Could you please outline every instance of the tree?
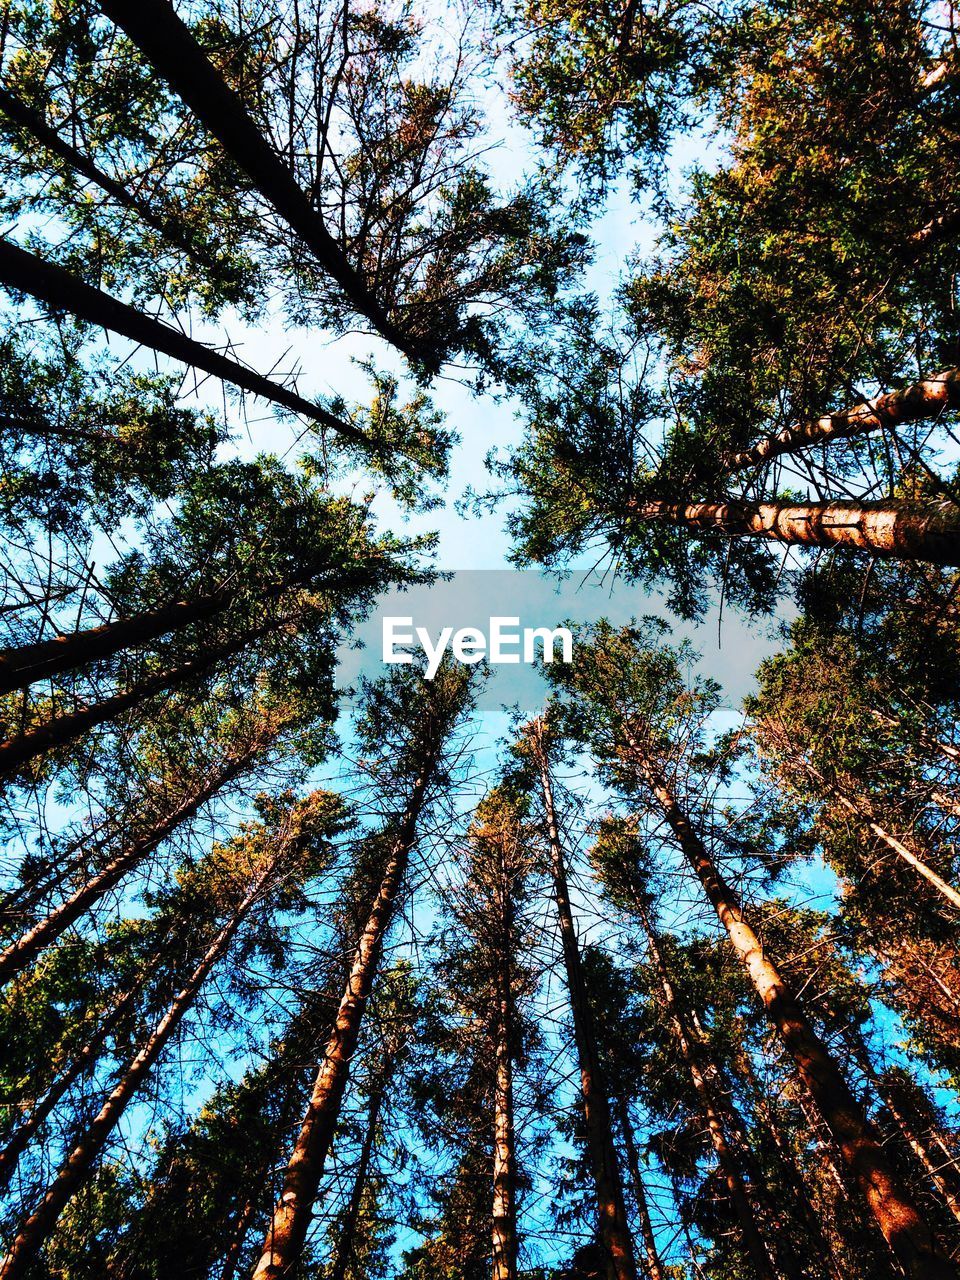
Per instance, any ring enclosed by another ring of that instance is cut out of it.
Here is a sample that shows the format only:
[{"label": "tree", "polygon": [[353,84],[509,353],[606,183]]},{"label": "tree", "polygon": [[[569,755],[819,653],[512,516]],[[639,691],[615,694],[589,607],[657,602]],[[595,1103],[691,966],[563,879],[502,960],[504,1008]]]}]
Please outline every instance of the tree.
[{"label": "tree", "polygon": [[373,835],[366,850],[372,891],[368,913],[358,940],[331,1036],[326,1046],[299,1135],[294,1144],[284,1178],[284,1185],[265,1237],[263,1252],[253,1274],[260,1280],[285,1273],[302,1251],[314,1203],[348,1078],[350,1063],[382,953],[385,936],[395,912],[421,817],[441,773],[448,736],[469,705],[468,683],[464,675],[448,666],[432,682],[396,676],[369,688],[358,730],[365,745],[378,753],[382,781],[392,810],[382,829]]},{"label": "tree", "polygon": [[237,837],[230,845],[215,849],[212,858],[224,864],[225,877],[222,925],[202,946],[197,960],[161,1017],[142,1039],[134,1055],[125,1063],[114,1086],[89,1126],[75,1137],[73,1147],[37,1207],[21,1225],[0,1268],[6,1276],[26,1275],[31,1262],[52,1230],[62,1210],[89,1175],[92,1166],[128,1106],[194,1002],[214,966],[223,958],[249,913],[285,892],[284,877],[316,873],[332,823],[340,821],[340,808],[329,795],[314,793],[305,803],[268,813],[274,824],[253,829]]},{"label": "tree", "polygon": [[708,681],[688,690],[682,678],[679,654],[656,645],[655,634],[630,628],[618,634],[603,623],[579,649],[580,657],[569,675],[558,676],[572,695],[571,727],[579,725],[601,760],[630,792],[644,794],[656,805],[747,971],[766,1012],[791,1056],[896,1256],[912,1274],[952,1274],[952,1267],[938,1250],[908,1191],[885,1159],[882,1146],[837,1065],[750,924],[739,899],[673,792],[666,772],[683,764],[682,739],[670,732],[672,721],[693,731],[717,694]]},{"label": "tree", "polygon": [[636,1274],[634,1248],[626,1216],[622,1178],[614,1138],[611,1110],[583,976],[581,954],[570,903],[565,859],[550,769],[550,746],[542,718],[528,724],[516,751],[521,758],[527,756],[540,790],[540,802],[549,853],[555,905],[560,929],[565,973],[569,995],[580,1074],[584,1120],[597,1201],[599,1233],[605,1253],[605,1265],[610,1280],[631,1280]]}]

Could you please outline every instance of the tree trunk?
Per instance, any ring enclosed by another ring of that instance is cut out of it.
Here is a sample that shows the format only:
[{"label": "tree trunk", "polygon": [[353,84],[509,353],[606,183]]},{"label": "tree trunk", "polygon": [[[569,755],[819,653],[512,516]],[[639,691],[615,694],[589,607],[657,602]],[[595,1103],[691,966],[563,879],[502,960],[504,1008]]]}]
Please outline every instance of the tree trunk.
[{"label": "tree trunk", "polygon": [[439,757],[440,742],[430,743],[423,772],[417,780],[385,865],[382,881],[359,940],[331,1036],[327,1044],[302,1126],[287,1166],[283,1187],[266,1233],[262,1254],[253,1274],[253,1280],[278,1280],[291,1274],[301,1254],[348,1079],[351,1060],[356,1049],[363,1017],[381,956],[386,932],[394,916],[398,894],[404,879],[427,787]]},{"label": "tree trunk", "polygon": [[357,312],[366,317],[382,336],[417,363],[424,358],[409,339],[398,329],[324,225],[323,220],[282,160],[278,157],[247,112],[242,101],[217,72],[190,31],[167,0],[102,0],[101,9],[125,32],[194,115],[220,143],[226,153],[307,246],[324,269],[332,276]]},{"label": "tree trunk", "polygon": [[739,899],[721,875],[696,832],[667,787],[665,779],[625,726],[626,736],[635,763],[657,801],[670,828],[744,964],[768,1016],[798,1068],[798,1072],[814,1100],[894,1254],[912,1280],[957,1280],[957,1270],[937,1249],[931,1233],[885,1156],[882,1146],[845,1079],[744,916]]},{"label": "tree trunk", "polygon": [[377,1125],[386,1087],[386,1080],[381,1080],[372,1094],[369,1103],[368,1116],[356,1174],[345,1216],[339,1225],[336,1252],[326,1280],[346,1280],[347,1271],[354,1258],[356,1232],[374,1146]]},{"label": "tree trunk", "polygon": [[239,1263],[244,1240],[246,1236],[256,1210],[256,1201],[251,1198],[245,1202],[240,1212],[237,1216],[230,1243],[224,1255],[223,1265],[219,1280],[233,1280]]},{"label": "tree trunk", "polygon": [[65,901],[0,954],[0,984],[7,983],[24,969],[42,949],[53,942],[148,855],[182,823],[190,818],[224,786],[239,776],[264,748],[272,735],[258,736],[239,753],[218,766],[212,775],[183,799],[175,809],[143,835],[136,839],[91,877]]},{"label": "tree trunk", "polygon": [[637,1274],[632,1241],[626,1216],[620,1168],[614,1141],[609,1103],[582,973],[579,947],[570,904],[563,851],[559,831],[547,758],[542,739],[542,721],[536,721],[530,736],[539,769],[556,902],[580,1073],[586,1135],[597,1195],[601,1239],[607,1254],[609,1280],[636,1280]]},{"label": "tree trunk", "polygon": [[646,935],[650,954],[664,994],[665,1005],[673,1025],[678,1045],[700,1103],[710,1140],[739,1225],[744,1246],[756,1273],[764,1280],[777,1280],[771,1256],[757,1222],[757,1214],[746,1187],[740,1161],[731,1147],[728,1135],[737,1134],[741,1128],[717,1085],[717,1073],[704,1061],[704,1043],[691,1027],[678,999],[653,926],[645,910],[641,907],[639,913]]},{"label": "tree trunk", "polygon": [[0,1280],[15,1280],[28,1274],[33,1261],[54,1228],[63,1209],[88,1178],[94,1164],[136,1093],[185,1015],[193,1005],[200,989],[213,967],[225,953],[240,925],[262,892],[279,859],[274,858],[256,879],[226,925],[219,931],[185,984],[134,1057],[129,1061],[120,1079],[96,1116],[88,1126],[49,1186],[40,1205],[21,1226],[0,1268]]},{"label": "tree trunk", "polygon": [[225,610],[232,600],[232,593],[221,590],[190,600],[177,601],[157,609],[81,631],[58,635],[54,638],[0,651],[0,695],[19,689],[25,689],[38,680],[64,673],[117,654],[126,649],[143,645],[161,636],[181,629],[195,622],[208,619]]},{"label": "tree trunk", "polygon": [[126,690],[67,714],[58,716],[23,734],[0,743],[0,782],[17,776],[25,765],[53,750],[66,746],[94,727],[113,720],[156,694],[177,689],[209,671],[220,661],[246,649],[252,642],[271,632],[279,630],[289,619],[282,619],[256,628],[245,634],[210,649],[176,667],[150,674]]},{"label": "tree trunk", "polygon": [[840,804],[863,824],[870,833],[895,853],[915,871],[932,885],[936,891],[954,907],[960,910],[960,892],[940,876],[900,839],[888,831],[876,822],[871,807],[865,797],[852,797],[836,789],[835,794]]},{"label": "tree trunk", "polygon": [[638,1152],[626,1098],[621,1093],[614,1098],[619,1124],[623,1138],[634,1198],[639,1222],[647,1269],[651,1280],[667,1280],[657,1248],[644,1187]]},{"label": "tree trunk", "polygon": [[822,1228],[821,1223],[812,1203],[799,1164],[783,1135],[776,1113],[776,1103],[771,1108],[762,1084],[758,1081],[748,1054],[742,1045],[738,1047],[737,1060],[738,1073],[749,1083],[753,1096],[755,1116],[760,1127],[767,1137],[776,1156],[776,1163],[785,1186],[791,1195],[798,1220],[808,1239],[812,1256],[820,1259],[831,1280],[846,1280],[846,1274]]},{"label": "tree trunk", "polygon": [[745,450],[729,454],[721,459],[721,469],[728,475],[766,462],[781,455],[880,430],[889,430],[917,421],[938,416],[949,410],[960,408],[960,369],[948,368],[904,389],[884,394],[845,410],[794,426],[764,437]]},{"label": "tree trunk", "polygon": [[726,502],[672,503],[664,501],[627,502],[628,513],[644,521],[677,525],[696,533],[715,533],[730,537],[756,538],[790,545],[826,548],[837,547],[866,551],[873,557],[920,560],[947,565],[960,564],[960,514],[945,508],[922,507],[895,501],[883,503],[832,502],[799,504]]},{"label": "tree trunk", "polygon": [[216,260],[195,242],[195,238],[180,220],[170,215],[158,216],[152,203],[133,194],[121,183],[104,172],[88,157],[68,143],[47,122],[43,115],[4,86],[0,86],[0,111],[21,131],[29,134],[67,166],[97,186],[122,207],[134,212],[138,218],[208,271],[216,271]]},{"label": "tree trunk", "polygon": [[322,425],[357,444],[369,444],[364,433],[321,407],[220,353],[204,346],[163,322],[149,316],[82,281],[58,265],[38,257],[0,236],[0,283],[13,291],[30,295],[56,312],[65,311],[88,323],[111,331],[272,402]]},{"label": "tree trunk", "polygon": [[492,1235],[493,1264],[492,1271],[493,1280],[517,1280],[518,1245],[516,1218],[516,1160],[513,1100],[513,1041],[512,976],[510,970],[510,959],[512,940],[509,922],[504,921],[500,974],[498,978],[498,1010],[496,1024],[494,1110]]}]

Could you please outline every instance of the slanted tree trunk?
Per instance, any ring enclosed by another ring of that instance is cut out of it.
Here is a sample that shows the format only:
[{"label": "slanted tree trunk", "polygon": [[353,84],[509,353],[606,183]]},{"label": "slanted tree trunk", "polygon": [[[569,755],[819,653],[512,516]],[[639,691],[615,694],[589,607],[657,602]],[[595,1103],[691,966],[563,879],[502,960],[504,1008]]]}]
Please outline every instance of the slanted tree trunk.
[{"label": "slanted tree trunk", "polygon": [[155,205],[129,191],[124,185],[101,170],[92,160],[63,139],[57,131],[49,125],[43,115],[4,86],[0,86],[0,112],[17,127],[18,132],[29,134],[44,148],[73,170],[98,187],[120,206],[133,212],[145,224],[160,234],[167,242],[185,253],[208,272],[216,270],[216,260],[196,242],[196,238],[182,222],[169,213],[158,214]]},{"label": "slanted tree trunk", "polygon": [[649,1280],[667,1280],[656,1244],[642,1174],[637,1146],[627,1100],[621,1093],[615,1099],[618,1122],[622,1134],[631,1180],[634,1202],[636,1207]]},{"label": "slanted tree trunk", "polygon": [[321,265],[340,286],[350,303],[385,339],[418,363],[423,355],[395,325],[324,224],[323,219],[248,114],[240,97],[226,84],[168,0],[144,0],[141,4],[124,0],[101,0],[101,8],[133,41],[194,115],[218,141],[233,161],[311,251]]},{"label": "slanted tree trunk", "polygon": [[960,909],[960,891],[946,881],[914,852],[901,838],[888,831],[877,822],[869,801],[863,796],[854,796],[833,787],[836,798],[842,807],[859,821],[867,831],[892,851],[935,889],[937,893],[955,908]]},{"label": "slanted tree trunk", "polygon": [[6,983],[26,968],[43,948],[51,944],[142,861],[183,822],[190,818],[221,789],[243,773],[265,748],[273,734],[257,735],[237,753],[220,762],[210,774],[185,795],[172,811],[127,845],[113,858],[83,883],[72,895],[0,953],[0,984]]},{"label": "slanted tree trunk", "polygon": [[771,1105],[763,1086],[758,1080],[748,1053],[741,1044],[737,1052],[737,1071],[749,1084],[753,1098],[753,1109],[758,1125],[766,1136],[776,1156],[777,1166],[785,1186],[792,1198],[796,1218],[808,1237],[812,1255],[820,1260],[832,1280],[848,1280],[846,1275],[831,1243],[825,1234],[808,1192],[801,1169],[788,1142],[782,1133],[775,1102]]},{"label": "slanted tree trunk", "polygon": [[240,652],[265,635],[279,630],[293,619],[283,618],[252,629],[245,634],[213,647],[175,667],[159,671],[146,676],[127,689],[76,711],[55,717],[22,735],[8,739],[0,744],[0,781],[15,777],[25,765],[53,750],[66,746],[94,727],[113,720],[159,693],[174,690],[207,673],[221,661]]},{"label": "slanted tree trunk", "polygon": [[232,592],[220,590],[189,600],[176,601],[160,608],[82,631],[59,635],[54,638],[0,651],[0,694],[27,687],[39,680],[64,673],[117,654],[126,649],[141,646],[161,636],[183,628],[195,622],[205,621],[226,609],[232,598]]},{"label": "slanted tree trunk", "polygon": [[320,406],[228,357],[203,345],[161,321],[151,317],[86,283],[56,264],[40,258],[0,236],[0,283],[10,289],[31,296],[57,312],[67,312],[88,323],[111,331],[285,408],[320,424],[356,444],[369,444],[364,433]]},{"label": "slanted tree trunk", "polygon": [[[921,729],[918,734],[918,741],[929,750],[938,752],[953,763],[960,762],[960,749],[950,743],[944,742],[935,736]],[[903,718],[872,708],[869,713],[876,721],[901,732],[905,729]]]},{"label": "slanted tree trunk", "polygon": [[241,924],[261,895],[277,864],[279,854],[256,877],[243,899],[209,945],[204,955],[133,1058],[129,1060],[120,1078],[98,1113],[80,1137],[47,1190],[41,1203],[20,1227],[0,1268],[0,1280],[15,1280],[29,1274],[33,1261],[54,1228],[64,1208],[89,1177],[94,1164],[130,1103],[184,1017],[193,1005],[202,986],[214,966],[224,955]]},{"label": "slanted tree trunk", "polygon": [[653,926],[645,910],[640,906],[639,914],[647,939],[650,957],[656,970],[682,1059],[686,1065],[699,1101],[704,1121],[739,1227],[745,1249],[756,1272],[764,1280],[776,1280],[776,1273],[770,1253],[758,1225],[757,1214],[747,1189],[740,1161],[731,1145],[731,1137],[741,1130],[717,1084],[717,1072],[711,1070],[705,1059],[705,1045],[690,1025],[678,998]]},{"label": "slanted tree trunk", "polygon": [[845,1161],[891,1248],[910,1280],[957,1280],[957,1270],[937,1249],[930,1229],[887,1160],[880,1141],[826,1046],[822,1042],[744,915],[739,899],[724,879],[651,757],[643,750],[627,724],[623,724],[630,756],[657,802],[680,847],[740,957],[772,1023],[797,1066],[799,1074],[834,1137]]},{"label": "slanted tree trunk", "polygon": [[233,1280],[239,1263],[244,1241],[256,1211],[256,1201],[252,1198],[246,1201],[236,1217],[229,1245],[224,1255],[223,1265],[219,1280]]},{"label": "slanted tree trunk", "polygon": [[364,1015],[382,953],[385,935],[392,921],[416,835],[418,819],[442,747],[438,736],[426,744],[423,768],[413,787],[409,803],[398,825],[384,868],[382,879],[359,940],[331,1036],[327,1044],[301,1128],[285,1171],[283,1186],[265,1236],[262,1253],[253,1273],[253,1280],[278,1280],[291,1274],[302,1251],[343,1098]]},{"label": "slanted tree trunk", "polygon": [[749,503],[739,501],[679,503],[656,500],[627,502],[628,515],[643,521],[676,525],[694,533],[710,533],[739,538],[753,538],[788,545],[828,548],[837,547],[864,551],[875,557],[926,561],[947,565],[960,564],[960,513],[949,507],[924,507],[896,501],[880,503],[836,502],[793,504],[777,502]]},{"label": "slanted tree trunk", "polygon": [[539,770],[554,888],[581,1080],[582,1101],[588,1147],[597,1197],[601,1240],[606,1249],[609,1280],[636,1280],[637,1274],[632,1241],[626,1215],[621,1175],[613,1134],[610,1107],[581,966],[580,952],[570,904],[564,856],[559,831],[548,761],[542,738],[542,720],[533,724],[530,738]]},{"label": "slanted tree trunk", "polygon": [[960,369],[950,367],[904,389],[886,393],[842,411],[824,416],[763,437],[747,449],[725,455],[720,464],[724,473],[734,473],[766,462],[781,455],[795,453],[811,447],[829,444],[835,441],[882,430],[891,430],[903,425],[938,416],[948,410],[960,408]]},{"label": "slanted tree trunk", "polygon": [[[223,588],[190,599],[175,601],[161,607],[87,629],[24,645],[0,650],[0,695],[19,689],[25,689],[37,681],[83,667],[133,648],[141,647],[162,636],[179,631],[197,622],[206,622],[227,610],[236,598],[235,590]],[[275,602],[287,593],[308,585],[315,586],[316,575],[301,570],[282,583],[256,584],[255,590],[258,606]],[[345,589],[361,580],[345,571],[339,575],[336,585]],[[260,633],[247,631],[246,642]]]},{"label": "slanted tree trunk", "polygon": [[365,1131],[349,1203],[344,1217],[338,1225],[337,1248],[326,1280],[346,1280],[348,1270],[354,1258],[358,1222],[368,1178],[370,1164],[375,1143],[377,1126],[386,1088],[386,1079],[381,1079],[370,1097]]},{"label": "slanted tree trunk", "polygon": [[[35,907],[50,893],[62,887],[89,857],[91,850],[87,847],[97,835],[107,830],[110,819],[105,815],[88,831],[84,832],[49,858],[47,866],[23,873],[21,883],[14,889],[0,897],[0,918],[5,928],[8,923],[13,924],[17,919],[26,920]],[[55,861],[56,869],[51,871],[49,867]]]}]

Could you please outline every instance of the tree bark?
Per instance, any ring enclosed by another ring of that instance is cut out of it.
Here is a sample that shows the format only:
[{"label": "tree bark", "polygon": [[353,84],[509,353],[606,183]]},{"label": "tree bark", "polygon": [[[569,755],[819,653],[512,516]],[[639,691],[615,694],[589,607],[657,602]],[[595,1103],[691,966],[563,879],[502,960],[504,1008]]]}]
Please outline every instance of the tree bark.
[{"label": "tree bark", "polygon": [[945,508],[923,507],[893,500],[883,503],[834,502],[805,504],[725,502],[672,503],[667,501],[627,502],[628,514],[646,522],[672,524],[700,534],[713,533],[736,538],[754,538],[788,545],[862,550],[874,557],[925,561],[947,565],[960,565],[960,514]]},{"label": "tree bark", "polygon": [[633,1196],[639,1222],[647,1269],[651,1280],[667,1280],[659,1254],[650,1216],[648,1202],[643,1182],[638,1151],[627,1101],[623,1094],[617,1094],[615,1100],[619,1124],[623,1138],[628,1168],[631,1178]]},{"label": "tree bark", "polygon": [[880,430],[888,430],[917,421],[937,416],[949,410],[960,408],[960,368],[948,368],[904,389],[884,394],[845,410],[786,428],[780,432],[763,437],[747,449],[724,456],[719,463],[724,474],[731,474],[768,461],[781,455]]},{"label": "tree bark", "polygon": [[[510,961],[512,942],[512,922],[507,918],[500,921],[502,928],[500,967],[498,978],[495,1059],[492,1226],[493,1280],[517,1280],[518,1246],[516,1215],[516,1159],[513,1099],[513,986]],[[507,888],[500,906],[504,914],[508,912],[509,891]]]},{"label": "tree bark", "polygon": [[239,776],[264,748],[272,735],[258,736],[242,750],[218,765],[211,775],[183,799],[172,812],[123,849],[61,904],[9,946],[0,955],[0,985],[9,982],[29,964],[43,948],[51,944],[147,856],[183,822],[191,817],[224,786]]},{"label": "tree bark", "polygon": [[636,1262],[625,1209],[622,1180],[614,1140],[609,1101],[592,1024],[592,1018],[582,973],[580,952],[570,904],[564,857],[554,802],[552,782],[542,736],[542,720],[534,723],[530,738],[539,770],[554,888],[581,1080],[582,1101],[587,1141],[597,1195],[601,1239],[606,1251],[609,1280],[637,1280]]},{"label": "tree bark", "polygon": [[248,114],[241,99],[223,80],[168,0],[101,0],[100,7],[132,40],[204,127],[218,140],[227,154],[299,237],[340,287],[352,306],[367,319],[384,338],[419,364],[424,356],[394,324],[331,234],[287,167],[270,146]]},{"label": "tree bark", "polygon": [[921,1134],[921,1126],[911,1122],[907,1109],[898,1094],[897,1084],[875,1070],[867,1045],[859,1029],[850,1027],[845,1037],[860,1068],[891,1116],[905,1143],[951,1215],[960,1224],[960,1197],[943,1175],[942,1168],[951,1166],[949,1155],[944,1151],[947,1156],[947,1165],[934,1158]]},{"label": "tree bark", "polygon": [[351,1061],[358,1042],[363,1017],[382,954],[385,934],[391,924],[416,834],[418,817],[441,749],[440,741],[432,741],[427,749],[425,767],[417,779],[384,868],[383,877],[356,949],[331,1036],[326,1047],[306,1113],[286,1170],[283,1187],[265,1237],[262,1253],[251,1280],[278,1280],[291,1274],[303,1247],[348,1080]]},{"label": "tree bark", "polygon": [[41,1203],[20,1228],[0,1268],[0,1280],[18,1280],[29,1273],[33,1261],[54,1228],[64,1208],[88,1178],[95,1161],[166,1045],[195,1000],[210,971],[225,953],[241,924],[261,894],[279,859],[275,858],[256,878],[230,919],[219,931],[184,985],[127,1066],[99,1112],[84,1132],[48,1188]]},{"label": "tree bark", "polygon": [[719,871],[649,755],[644,752],[625,723],[624,728],[631,755],[745,967],[770,1020],[796,1064],[798,1072],[835,1139],[843,1157],[892,1250],[911,1280],[957,1280],[958,1270],[938,1251],[929,1228],[886,1158],[881,1143],[833,1059],[745,917],[738,898]]},{"label": "tree bark", "polygon": [[234,594],[221,589],[190,600],[176,601],[162,607],[85,630],[59,635],[53,638],[0,651],[0,695],[19,689],[25,689],[38,680],[67,672],[114,655],[128,648],[139,646],[198,621],[209,619],[227,608]]},{"label": "tree bark", "polygon": [[859,820],[873,836],[879,840],[936,889],[936,891],[954,907],[960,910],[960,892],[941,877],[900,839],[888,831],[875,821],[871,807],[864,797],[852,797],[837,789],[835,793],[841,806]]},{"label": "tree bark", "polygon": [[325,409],[218,352],[206,347],[161,321],[153,318],[86,283],[56,264],[33,255],[0,236],[0,283],[12,290],[30,295],[55,311],[65,311],[95,326],[104,328],[283,407],[324,426],[354,443],[369,446],[370,442],[363,432],[336,417]]},{"label": "tree bark", "polygon": [[783,1135],[775,1111],[769,1104],[763,1087],[757,1078],[748,1054],[741,1046],[737,1055],[737,1067],[740,1074],[749,1082],[753,1095],[755,1116],[760,1127],[767,1136],[776,1156],[776,1162],[785,1186],[790,1192],[801,1227],[807,1234],[812,1256],[820,1259],[831,1280],[846,1280],[846,1275],[832,1245],[823,1231],[820,1220],[811,1201],[801,1168]]}]

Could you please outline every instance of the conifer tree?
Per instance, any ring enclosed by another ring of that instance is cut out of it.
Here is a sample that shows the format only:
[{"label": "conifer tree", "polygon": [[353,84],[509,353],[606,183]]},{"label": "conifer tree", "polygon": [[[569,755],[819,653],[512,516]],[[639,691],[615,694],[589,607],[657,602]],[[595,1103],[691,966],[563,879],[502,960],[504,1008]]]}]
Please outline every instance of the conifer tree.
[{"label": "conifer tree", "polygon": [[229,845],[216,847],[211,856],[216,865],[211,876],[221,925],[214,933],[199,937],[195,961],[181,976],[182,984],[153,1026],[147,1030],[130,1059],[121,1066],[117,1080],[90,1124],[72,1139],[74,1145],[38,1204],[23,1222],[9,1248],[0,1271],[9,1276],[27,1274],[31,1262],[48,1237],[64,1207],[90,1175],[91,1167],[192,1005],[215,965],[224,957],[245,920],[255,910],[275,909],[286,890],[285,877],[299,878],[316,873],[332,823],[339,819],[339,806],[328,796],[316,793],[300,805],[266,809],[268,822],[240,834]]},{"label": "conifer tree", "polygon": [[702,682],[689,691],[682,678],[679,655],[660,645],[649,627],[645,634],[632,628],[618,634],[602,623],[581,647],[571,674],[552,673],[571,693],[571,727],[583,734],[616,781],[631,793],[649,797],[663,818],[741,960],[766,1011],[818,1107],[894,1253],[909,1273],[950,1276],[954,1270],[938,1249],[908,1190],[885,1158],[882,1145],[829,1050],[783,978],[771,954],[763,948],[736,894],[678,799],[668,775],[686,764],[678,727],[695,741],[707,710],[716,698],[715,687]]},{"label": "conifer tree", "polygon": [[370,767],[383,787],[386,814],[383,827],[371,836],[365,852],[371,889],[368,912],[357,941],[335,1023],[322,1057],[312,1093],[286,1168],[284,1185],[265,1236],[262,1254],[253,1274],[260,1280],[281,1275],[295,1263],[303,1248],[325,1162],[333,1136],[365,1010],[377,974],[386,935],[400,901],[410,856],[417,839],[418,825],[447,764],[448,738],[469,705],[469,686],[466,676],[448,666],[430,683],[418,675],[390,678],[369,687],[358,730],[363,744],[374,754]]}]

